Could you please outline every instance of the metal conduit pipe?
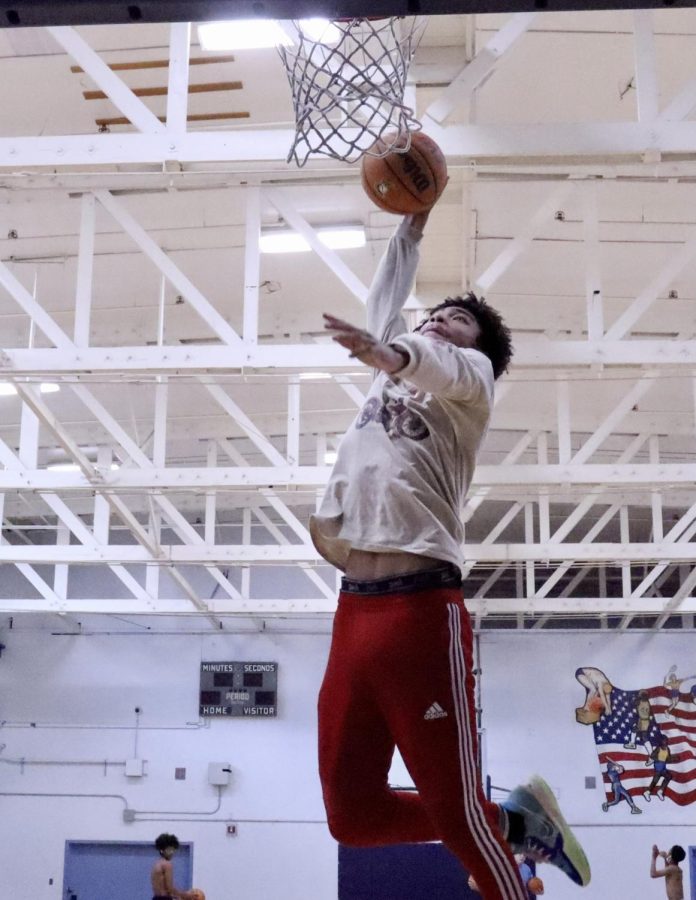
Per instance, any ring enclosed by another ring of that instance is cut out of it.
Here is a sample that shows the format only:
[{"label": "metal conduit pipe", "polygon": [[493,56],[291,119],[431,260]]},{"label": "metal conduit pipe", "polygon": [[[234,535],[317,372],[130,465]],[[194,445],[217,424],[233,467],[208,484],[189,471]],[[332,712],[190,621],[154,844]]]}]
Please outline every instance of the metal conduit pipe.
[{"label": "metal conduit pipe", "polygon": [[0,721],[0,728],[29,729],[84,730],[119,730],[134,731],[136,727],[143,731],[192,731],[209,728],[210,724],[204,721],[190,722],[180,726],[105,725],[101,724],[69,724],[30,722],[16,722]]},{"label": "metal conduit pipe", "polygon": [[17,759],[7,758],[0,758],[0,762],[11,765],[24,766],[99,766],[103,767],[114,766],[125,766],[125,761],[93,760],[41,760],[21,758]]}]

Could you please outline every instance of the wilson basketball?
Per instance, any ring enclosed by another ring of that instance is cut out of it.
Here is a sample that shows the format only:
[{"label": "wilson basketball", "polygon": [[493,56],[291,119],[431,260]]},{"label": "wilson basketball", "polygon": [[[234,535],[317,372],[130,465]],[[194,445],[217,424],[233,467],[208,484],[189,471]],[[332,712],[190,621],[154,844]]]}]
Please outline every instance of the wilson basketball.
[{"label": "wilson basketball", "polygon": [[[366,193],[377,206],[388,212],[402,215],[425,212],[431,209],[440,196],[447,183],[447,167],[444,155],[436,142],[420,131],[411,134],[411,146],[406,153],[392,151],[381,157],[366,155],[362,158],[362,184]],[[374,146],[375,151],[385,150],[394,134],[378,140]]]},{"label": "wilson basketball", "polygon": [[205,900],[205,895],[202,890],[197,888],[193,888],[189,893],[190,900]]}]

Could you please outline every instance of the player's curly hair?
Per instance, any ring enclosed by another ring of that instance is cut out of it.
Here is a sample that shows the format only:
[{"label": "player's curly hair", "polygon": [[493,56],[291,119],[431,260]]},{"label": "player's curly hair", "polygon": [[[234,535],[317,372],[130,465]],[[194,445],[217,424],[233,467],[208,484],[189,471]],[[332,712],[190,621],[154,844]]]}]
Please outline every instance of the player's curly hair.
[{"label": "player's curly hair", "polygon": [[[428,317],[439,310],[451,307],[456,307],[467,310],[475,317],[481,331],[477,344],[477,348],[491,359],[495,380],[507,369],[513,354],[513,350],[510,330],[505,324],[500,313],[486,302],[484,298],[479,298],[471,291],[463,296],[449,297],[429,310]],[[417,332],[425,323],[426,319],[415,328]]]},{"label": "player's curly hair", "polygon": [[160,853],[168,847],[172,847],[175,851],[179,849],[179,840],[175,835],[167,833],[162,833],[155,839],[155,847]]},{"label": "player's curly hair", "polygon": [[684,860],[686,856],[685,850],[682,846],[678,845],[674,845],[669,852],[670,857],[673,862],[678,863]]}]

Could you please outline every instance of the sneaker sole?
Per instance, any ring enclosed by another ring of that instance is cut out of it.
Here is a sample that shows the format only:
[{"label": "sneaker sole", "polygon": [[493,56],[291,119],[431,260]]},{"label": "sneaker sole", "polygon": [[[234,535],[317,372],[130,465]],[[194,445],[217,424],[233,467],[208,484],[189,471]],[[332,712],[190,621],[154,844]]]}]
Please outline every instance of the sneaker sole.
[{"label": "sneaker sole", "polygon": [[563,838],[563,852],[570,861],[578,874],[581,886],[589,884],[591,877],[590,865],[584,852],[565,819],[559,807],[554,794],[546,782],[540,776],[534,776],[526,786],[535,799],[551,819],[559,830]]}]

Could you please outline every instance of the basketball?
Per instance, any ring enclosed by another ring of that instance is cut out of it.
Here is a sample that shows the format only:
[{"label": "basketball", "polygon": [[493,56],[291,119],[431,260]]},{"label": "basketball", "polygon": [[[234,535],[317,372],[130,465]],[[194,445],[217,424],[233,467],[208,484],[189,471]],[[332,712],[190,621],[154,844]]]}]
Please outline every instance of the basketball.
[{"label": "basketball", "polygon": [[536,876],[533,876],[527,883],[527,888],[529,892],[536,896],[544,895],[544,886],[542,880]]},{"label": "basketball", "polygon": [[[393,151],[382,157],[363,155],[361,172],[363,188],[372,201],[380,208],[391,213],[403,215],[426,212],[432,208],[447,184],[447,167],[444,155],[436,142],[420,131],[411,134],[411,146],[405,154]],[[379,139],[373,147],[378,152],[385,149],[394,138],[393,134]]]},{"label": "basketball", "polygon": [[202,890],[197,888],[193,888],[189,893],[190,900],[205,900],[205,895]]},{"label": "basketball", "polygon": [[604,703],[600,697],[593,697],[589,703],[589,707],[591,711],[596,712],[602,713],[604,710]]}]

